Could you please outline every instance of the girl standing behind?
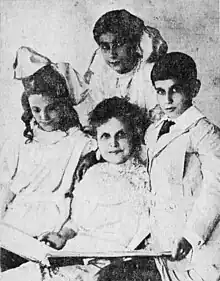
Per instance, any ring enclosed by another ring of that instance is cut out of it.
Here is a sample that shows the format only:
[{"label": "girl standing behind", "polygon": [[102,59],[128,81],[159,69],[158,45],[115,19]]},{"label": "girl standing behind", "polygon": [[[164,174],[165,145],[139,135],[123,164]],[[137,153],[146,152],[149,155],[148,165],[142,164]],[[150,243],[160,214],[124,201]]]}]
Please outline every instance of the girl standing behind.
[{"label": "girl standing behind", "polygon": [[93,36],[99,48],[95,51],[88,69],[85,75],[85,79],[90,87],[90,95],[93,101],[93,106],[106,98],[110,98],[114,96],[127,98],[132,103],[138,104],[142,108],[148,111],[153,109],[156,106],[157,102],[152,93],[153,89],[151,84],[150,73],[154,63],[167,52],[167,44],[160,34],[158,30],[150,26],[146,26],[143,20],[124,9],[120,10],[113,10],[106,13],[97,20],[93,29]]}]

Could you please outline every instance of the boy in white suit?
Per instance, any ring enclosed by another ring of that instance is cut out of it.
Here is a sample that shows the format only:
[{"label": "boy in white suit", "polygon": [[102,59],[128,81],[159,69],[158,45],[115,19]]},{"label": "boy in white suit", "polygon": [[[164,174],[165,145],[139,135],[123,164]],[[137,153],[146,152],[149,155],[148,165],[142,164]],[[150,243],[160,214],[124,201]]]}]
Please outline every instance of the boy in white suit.
[{"label": "boy in white suit", "polygon": [[148,167],[150,176],[152,196],[151,212],[152,232],[152,243],[163,250],[172,250],[172,258],[163,258],[155,259],[163,280],[182,281],[195,280],[212,281],[220,280],[220,130],[207,119],[197,108],[193,106],[192,101],[199,91],[200,87],[200,82],[197,78],[196,64],[192,58],[185,54],[177,52],[167,54],[158,62],[154,66],[151,73],[151,79],[157,95],[157,100],[165,114],[164,118],[156,124],[151,125],[146,132],[145,140],[148,148],[149,165]]}]

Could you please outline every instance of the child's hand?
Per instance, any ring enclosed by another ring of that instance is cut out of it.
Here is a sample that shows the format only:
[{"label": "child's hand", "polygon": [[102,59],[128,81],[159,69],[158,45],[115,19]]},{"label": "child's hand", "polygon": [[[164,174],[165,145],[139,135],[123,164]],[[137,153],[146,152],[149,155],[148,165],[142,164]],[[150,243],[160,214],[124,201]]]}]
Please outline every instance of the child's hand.
[{"label": "child's hand", "polygon": [[65,246],[67,239],[58,233],[55,232],[51,232],[46,234],[42,237],[41,237],[40,241],[44,242],[47,245],[55,249],[59,250],[63,248]]},{"label": "child's hand", "polygon": [[174,246],[172,252],[172,260],[176,261],[177,260],[181,260],[185,258],[191,249],[192,247],[192,245],[183,237],[175,241]]}]

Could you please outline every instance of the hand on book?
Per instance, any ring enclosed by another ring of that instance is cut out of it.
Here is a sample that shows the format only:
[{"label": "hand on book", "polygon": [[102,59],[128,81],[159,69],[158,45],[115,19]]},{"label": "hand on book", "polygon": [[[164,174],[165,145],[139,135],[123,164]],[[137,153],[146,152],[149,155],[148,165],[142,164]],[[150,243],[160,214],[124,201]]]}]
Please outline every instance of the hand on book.
[{"label": "hand on book", "polygon": [[40,241],[44,242],[47,245],[53,248],[58,250],[62,249],[65,245],[67,240],[67,238],[56,232],[51,232],[44,235],[40,238]]},{"label": "hand on book", "polygon": [[176,240],[174,244],[174,246],[172,252],[172,256],[171,260],[178,261],[184,259],[188,254],[192,248],[192,245],[183,237],[181,238]]}]

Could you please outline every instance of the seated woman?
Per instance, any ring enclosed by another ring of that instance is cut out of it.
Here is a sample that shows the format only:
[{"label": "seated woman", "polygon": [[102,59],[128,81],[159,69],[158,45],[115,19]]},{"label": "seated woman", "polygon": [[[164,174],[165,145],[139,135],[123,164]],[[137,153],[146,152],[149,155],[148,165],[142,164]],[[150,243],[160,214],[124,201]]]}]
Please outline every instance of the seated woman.
[{"label": "seated woman", "polygon": [[[25,127],[23,135],[19,140],[13,139],[7,140],[2,148],[0,156],[0,170],[1,174],[0,187],[0,217],[2,222],[13,226],[34,237],[38,237],[48,231],[59,231],[63,224],[68,219],[70,212],[70,204],[71,198],[65,197],[71,188],[73,175],[79,161],[89,150],[90,144],[95,141],[85,135],[81,130],[81,125],[77,114],[73,106],[68,85],[68,81],[55,64],[49,63],[45,63],[44,59],[32,51],[32,63],[29,63],[29,68],[22,61],[28,61],[30,57],[30,53],[28,49],[23,47],[19,50],[15,67],[15,71],[22,66],[23,74],[32,68],[35,72],[29,76],[21,77],[25,90],[22,96],[21,100],[24,111],[22,117]],[[76,84],[75,91],[78,87]]]},{"label": "seated woman", "polygon": [[167,52],[167,44],[161,36],[158,30],[149,26],[146,26],[143,20],[123,9],[124,10],[113,10],[106,13],[97,20],[93,29],[93,35],[95,40],[99,47],[95,52],[93,56],[88,69],[84,76],[86,81],[90,87],[90,95],[93,102],[93,106],[104,99],[115,96],[127,98],[131,103],[137,104],[142,108],[149,110],[153,109],[157,103],[153,90],[150,78],[150,73],[154,63]]},{"label": "seated woman", "polygon": [[[104,160],[89,169],[80,183],[76,186],[72,203],[72,214],[70,220],[59,233],[54,232],[48,233],[45,238],[52,243],[55,248],[60,249],[64,247],[65,250],[89,252],[99,251],[104,252],[118,250],[134,249],[149,233],[148,217],[149,215],[149,184],[145,167],[139,160],[139,154],[143,133],[143,115],[138,106],[133,105],[124,99],[115,97],[102,101],[92,112],[89,119],[97,140],[100,156]],[[44,280],[85,280],[97,278],[100,269],[109,264],[106,260],[95,259],[84,265],[61,267],[55,271],[49,273],[45,268],[44,272]],[[41,273],[38,266],[32,263],[28,263],[14,270],[3,273],[0,280],[13,280],[14,276],[21,278],[22,281],[29,280],[41,280]]]}]

